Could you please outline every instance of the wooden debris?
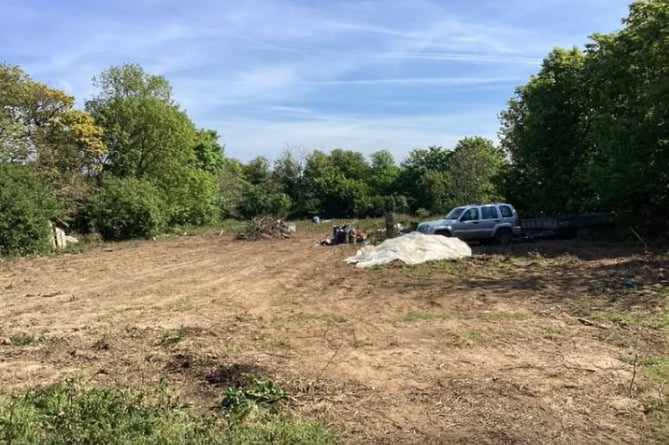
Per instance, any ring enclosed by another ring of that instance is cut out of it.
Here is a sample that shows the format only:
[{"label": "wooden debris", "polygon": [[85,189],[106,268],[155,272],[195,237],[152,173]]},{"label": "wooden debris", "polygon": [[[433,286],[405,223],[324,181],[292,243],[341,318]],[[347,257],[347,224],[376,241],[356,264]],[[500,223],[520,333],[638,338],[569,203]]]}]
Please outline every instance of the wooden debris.
[{"label": "wooden debris", "polygon": [[290,238],[295,231],[295,226],[280,219],[270,216],[261,216],[255,218],[249,222],[244,231],[244,232],[237,237],[238,239],[253,240],[280,238]]}]

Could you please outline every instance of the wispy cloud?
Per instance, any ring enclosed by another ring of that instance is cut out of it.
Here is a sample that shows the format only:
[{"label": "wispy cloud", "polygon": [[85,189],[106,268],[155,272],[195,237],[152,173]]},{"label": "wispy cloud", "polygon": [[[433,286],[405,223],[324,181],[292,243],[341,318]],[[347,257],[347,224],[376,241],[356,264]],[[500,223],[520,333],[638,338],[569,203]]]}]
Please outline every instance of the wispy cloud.
[{"label": "wispy cloud", "polygon": [[231,155],[247,159],[261,153],[272,158],[285,143],[318,148],[345,146],[366,151],[382,147],[394,149],[398,155],[414,147],[432,144],[449,145],[462,136],[473,134],[495,137],[498,113],[516,85],[523,83],[553,46],[583,43],[590,32],[616,29],[629,0],[549,0],[541,2],[482,0],[475,2],[427,0],[344,0],[336,2],[313,2],[306,0],[251,0],[233,3],[210,0],[105,0],[83,4],[79,0],[3,0],[0,24],[0,59],[22,65],[33,77],[69,91],[81,103],[95,92],[90,78],[111,65],[129,62],[141,64],[148,72],[165,75],[173,84],[176,99],[186,108],[199,126],[217,128]]}]

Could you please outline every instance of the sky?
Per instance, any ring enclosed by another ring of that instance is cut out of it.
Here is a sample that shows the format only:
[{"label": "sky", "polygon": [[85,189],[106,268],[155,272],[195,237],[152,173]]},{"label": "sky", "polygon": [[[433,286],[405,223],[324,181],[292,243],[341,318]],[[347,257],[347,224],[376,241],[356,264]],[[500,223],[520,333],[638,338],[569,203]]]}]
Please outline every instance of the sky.
[{"label": "sky", "polygon": [[390,150],[399,163],[413,149],[436,145],[451,148],[464,136],[483,136],[497,141],[499,115],[516,88],[539,70],[542,58],[554,47],[583,46],[594,32],[611,32],[621,28],[621,19],[627,15],[629,0],[237,0],[0,0],[0,61],[19,65],[35,79],[73,94],[79,107],[96,92],[91,77],[113,65],[137,62],[147,73],[164,75],[171,83],[176,100],[198,127],[218,130],[226,155],[245,161],[261,155],[274,160],[287,148],[300,152],[345,148],[369,154],[380,149]]}]

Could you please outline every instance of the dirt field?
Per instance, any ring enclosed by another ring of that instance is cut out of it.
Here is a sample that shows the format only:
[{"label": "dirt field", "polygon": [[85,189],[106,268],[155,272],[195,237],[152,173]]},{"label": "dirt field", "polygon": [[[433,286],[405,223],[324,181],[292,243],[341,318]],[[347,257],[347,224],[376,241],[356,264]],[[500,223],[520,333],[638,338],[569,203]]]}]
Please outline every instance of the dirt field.
[{"label": "dirt field", "polygon": [[[116,382],[140,385],[158,381],[164,375],[195,409],[208,410],[220,402],[223,389],[244,379],[244,372],[277,380],[292,392],[291,408],[301,415],[324,420],[338,432],[342,443],[620,444],[648,442],[651,432],[648,404],[662,394],[637,366],[639,360],[666,354],[668,344],[662,309],[669,288],[667,256],[643,256],[637,248],[620,248],[575,241],[518,244],[510,248],[478,248],[472,260],[405,267],[397,265],[373,270],[358,270],[340,261],[355,251],[353,246],[317,247],[314,234],[304,234],[293,240],[246,242],[217,236],[189,237],[115,245],[88,253],[0,262],[0,387],[8,389],[48,382],[73,372],[98,385]],[[630,320],[653,320],[657,323],[636,323]],[[18,346],[16,338],[28,339]]]}]

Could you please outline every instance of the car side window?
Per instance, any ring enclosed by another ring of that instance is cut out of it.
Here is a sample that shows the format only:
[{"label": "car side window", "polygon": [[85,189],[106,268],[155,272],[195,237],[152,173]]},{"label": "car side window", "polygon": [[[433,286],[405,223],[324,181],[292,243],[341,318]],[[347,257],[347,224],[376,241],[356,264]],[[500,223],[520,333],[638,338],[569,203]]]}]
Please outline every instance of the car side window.
[{"label": "car side window", "polygon": [[470,208],[465,211],[462,216],[460,220],[462,222],[467,221],[478,220],[479,218],[479,213],[478,208]]},{"label": "car side window", "polygon": [[512,209],[508,206],[502,205],[504,206],[500,206],[500,210],[503,217],[506,218],[512,217],[513,215]]},{"label": "car side window", "polygon": [[497,209],[495,207],[489,206],[487,207],[482,207],[482,219],[486,220],[487,219],[497,219],[498,217]]}]

